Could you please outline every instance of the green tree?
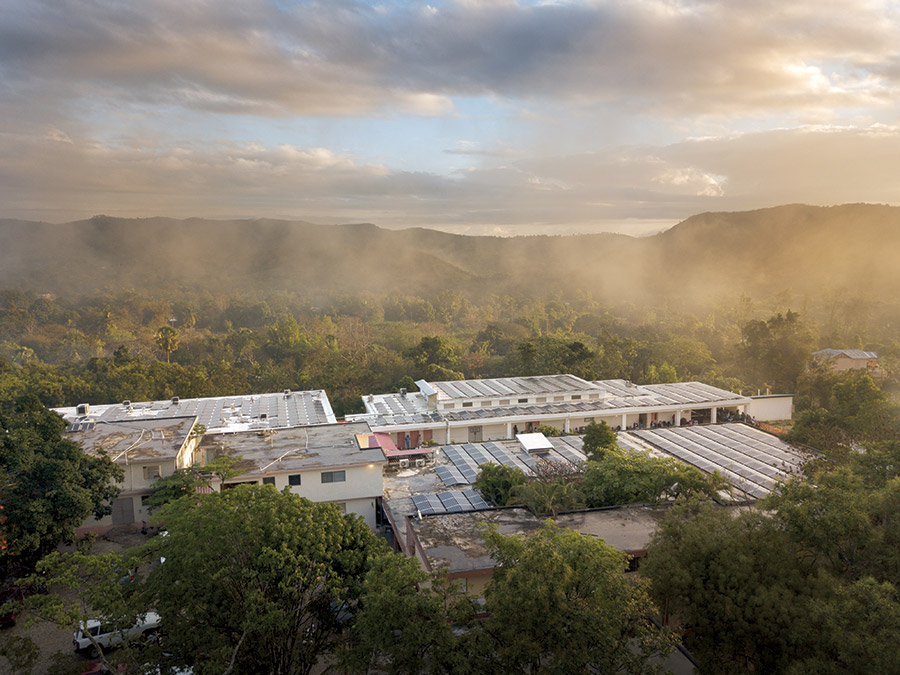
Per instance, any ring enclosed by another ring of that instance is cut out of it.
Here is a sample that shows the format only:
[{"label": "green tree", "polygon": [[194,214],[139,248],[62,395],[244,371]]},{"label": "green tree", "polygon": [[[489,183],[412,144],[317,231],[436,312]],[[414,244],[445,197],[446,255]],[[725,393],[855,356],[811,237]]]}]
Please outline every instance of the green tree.
[{"label": "green tree", "polygon": [[528,479],[520,468],[492,463],[480,465],[480,470],[474,485],[482,494],[499,506],[503,506],[507,504],[515,487],[528,483]]},{"label": "green tree", "polygon": [[[102,620],[103,625],[124,631],[136,623],[139,615],[145,614],[147,609],[139,580],[130,578],[140,561],[134,553],[92,553],[88,549],[69,553],[53,552],[38,563],[37,574],[30,580],[49,586],[51,593],[30,596],[25,604],[32,616],[55,624],[69,631],[76,631],[89,620]],[[139,653],[129,647],[145,647],[144,636],[136,637],[135,643],[116,650],[116,662],[125,662],[136,672],[140,672],[140,665],[161,656],[157,651]],[[89,655],[110,664],[110,653],[99,643],[95,642]]]},{"label": "green tree", "polygon": [[786,670],[788,675],[862,675],[891,672],[897,669],[897,646],[900,642],[900,595],[892,584],[877,582],[869,577],[849,584],[836,583],[810,602],[808,616],[796,627],[802,632],[808,646]]},{"label": "green tree", "polygon": [[147,499],[147,506],[150,513],[181,497],[195,493],[195,488],[208,484],[207,480],[202,477],[197,470],[189,468],[176,470],[173,474],[158,479],[153,485],[153,490]]},{"label": "green tree", "polygon": [[652,582],[653,596],[667,614],[676,615],[688,631],[684,642],[701,663],[700,673],[781,673],[797,656],[797,650],[803,642],[796,628],[808,620],[805,607],[813,580],[807,575],[808,569],[797,560],[792,542],[773,519],[754,510],[734,514],[727,509],[707,504],[688,503],[675,508],[662,522],[654,537],[641,571]]},{"label": "green tree", "polygon": [[383,672],[398,674],[431,672],[440,673],[452,671],[458,656],[452,621],[457,625],[469,623],[474,616],[474,609],[467,597],[456,594],[453,586],[446,578],[430,575],[422,570],[416,559],[396,555],[375,558],[362,586],[359,610],[353,620],[349,642],[338,652],[343,670],[354,673]]},{"label": "green tree", "polygon": [[169,363],[171,354],[178,349],[179,341],[179,336],[177,330],[170,326],[162,326],[156,333],[154,340],[156,344],[166,355],[167,363]]},{"label": "green tree", "polygon": [[122,478],[122,470],[104,454],[89,455],[76,443],[62,437],[66,424],[60,416],[46,408],[33,396],[24,398],[0,411],[0,503],[6,518],[3,526],[6,546],[0,550],[0,564],[6,566],[17,564],[30,567],[42,556],[53,550],[60,542],[74,539],[75,528],[90,516],[101,517],[110,512],[109,501],[119,493],[114,483]]},{"label": "green tree", "polygon": [[602,419],[599,423],[592,421],[587,427],[583,439],[583,450],[589,459],[599,459],[608,451],[617,448],[617,437],[615,431]]},{"label": "green tree", "polygon": [[147,602],[156,607],[166,631],[166,648],[202,672],[222,672],[233,665],[232,673],[308,673],[340,627],[340,617],[359,598],[362,583],[374,559],[389,552],[359,517],[341,514],[333,504],[315,504],[286,491],[282,493],[261,486],[241,486],[219,493],[198,495],[198,499],[173,501],[160,512],[170,535],[156,538],[147,546],[151,556],[165,556],[166,564],[155,566],[148,576],[145,595]]},{"label": "green tree", "polygon": [[791,392],[795,390],[800,376],[803,372],[808,361],[813,343],[813,334],[796,312],[789,311],[784,314],[778,313],[766,321],[756,320],[751,321],[743,326],[741,346],[743,355],[752,371],[754,383],[758,386],[768,385],[780,392]]},{"label": "green tree", "polygon": [[556,480],[531,480],[512,489],[508,504],[521,504],[527,506],[537,516],[548,515],[555,517],[561,512],[575,510],[583,506],[583,500],[578,484],[558,479]]},{"label": "green tree", "polygon": [[496,673],[642,673],[655,671],[648,661],[652,656],[669,651],[673,645],[672,635],[656,630],[647,619],[657,612],[640,579],[626,577],[627,557],[598,539],[569,530],[561,531],[548,521],[542,529],[530,536],[503,536],[493,529],[486,529],[484,535],[497,566],[485,593],[485,609],[491,616],[466,638],[471,655],[470,667],[473,672]]}]

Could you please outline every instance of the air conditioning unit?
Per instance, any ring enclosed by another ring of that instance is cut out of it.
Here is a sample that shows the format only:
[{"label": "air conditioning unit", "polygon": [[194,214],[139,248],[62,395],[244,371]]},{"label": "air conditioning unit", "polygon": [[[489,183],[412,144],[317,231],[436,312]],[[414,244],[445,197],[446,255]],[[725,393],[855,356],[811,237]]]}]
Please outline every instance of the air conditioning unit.
[{"label": "air conditioning unit", "polygon": [[399,467],[402,469],[409,468],[409,459],[404,458],[399,460]]},{"label": "air conditioning unit", "polygon": [[415,466],[418,468],[423,468],[425,465],[425,459],[420,458],[415,460]]},{"label": "air conditioning unit", "polygon": [[76,414],[79,416],[87,416],[90,410],[90,405],[86,403],[82,403],[77,405],[76,410]]}]

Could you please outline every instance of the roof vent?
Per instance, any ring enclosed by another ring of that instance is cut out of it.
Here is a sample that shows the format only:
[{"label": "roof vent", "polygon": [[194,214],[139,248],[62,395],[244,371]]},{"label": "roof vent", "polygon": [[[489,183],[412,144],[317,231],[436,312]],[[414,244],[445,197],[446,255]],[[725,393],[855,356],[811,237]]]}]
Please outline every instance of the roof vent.
[{"label": "roof vent", "polygon": [[126,399],[122,401],[122,406],[126,408],[131,409],[132,405],[131,401]]},{"label": "roof vent", "polygon": [[630,388],[634,386],[632,382],[627,380],[625,382],[625,386]]},{"label": "roof vent", "polygon": [[76,411],[77,415],[82,416],[86,416],[90,411],[90,405],[86,403],[81,403],[76,406]]},{"label": "roof vent", "polygon": [[172,405],[178,405],[180,402],[180,398],[177,396],[173,397],[172,397],[171,401]]},{"label": "roof vent", "polygon": [[406,398],[407,394],[407,389],[405,388],[400,388],[399,393],[400,397],[405,398]]},{"label": "roof vent", "polygon": [[262,420],[267,420],[268,418],[268,414],[264,412],[259,414],[259,419]]},{"label": "roof vent", "polygon": [[371,403],[372,402],[374,402],[374,395],[371,395],[371,394],[367,396],[367,401]]},{"label": "roof vent", "polygon": [[285,398],[290,397],[291,394],[291,390],[289,389],[285,389],[283,392]]}]

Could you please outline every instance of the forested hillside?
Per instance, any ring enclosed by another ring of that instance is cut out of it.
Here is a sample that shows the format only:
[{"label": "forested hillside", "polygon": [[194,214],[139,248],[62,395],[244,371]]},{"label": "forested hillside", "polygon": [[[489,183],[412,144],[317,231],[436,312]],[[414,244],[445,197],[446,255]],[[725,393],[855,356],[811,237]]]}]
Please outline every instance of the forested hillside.
[{"label": "forested hillside", "polygon": [[795,306],[840,302],[852,297],[870,304],[895,304],[900,281],[900,208],[874,205],[847,205],[827,208],[794,205],[741,213],[708,213],[695,216],[658,235],[640,240],[613,234],[506,238],[461,236],[423,229],[393,231],[366,224],[331,226],[272,220],[238,221],[97,218],[59,225],[0,220],[0,286],[65,295],[128,290],[173,292],[180,289],[265,294],[281,289],[313,298],[361,292],[426,294],[448,288],[468,294],[497,293],[516,296],[585,293],[608,304],[637,303],[700,309],[742,295],[757,298],[787,293]]}]

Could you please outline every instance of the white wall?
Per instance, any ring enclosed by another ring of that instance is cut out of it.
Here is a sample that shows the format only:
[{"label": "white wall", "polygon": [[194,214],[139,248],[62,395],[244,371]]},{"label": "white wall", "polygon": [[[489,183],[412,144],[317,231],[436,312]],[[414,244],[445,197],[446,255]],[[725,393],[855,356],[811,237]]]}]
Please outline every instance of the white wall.
[{"label": "white wall", "polygon": [[751,397],[751,403],[747,406],[746,413],[760,421],[766,421],[789,420],[792,418],[793,406],[793,395],[784,395],[782,396],[771,396]]},{"label": "white wall", "polygon": [[[355,499],[380,497],[383,491],[382,464],[374,464],[338,469],[327,469],[327,471],[345,471],[345,482],[322,483],[322,468],[312,471],[294,472],[300,475],[301,485],[288,486],[290,472],[275,475],[275,488],[280,491],[290,486],[291,492],[315,502],[349,501]],[[241,481],[239,476],[235,481]]]}]

